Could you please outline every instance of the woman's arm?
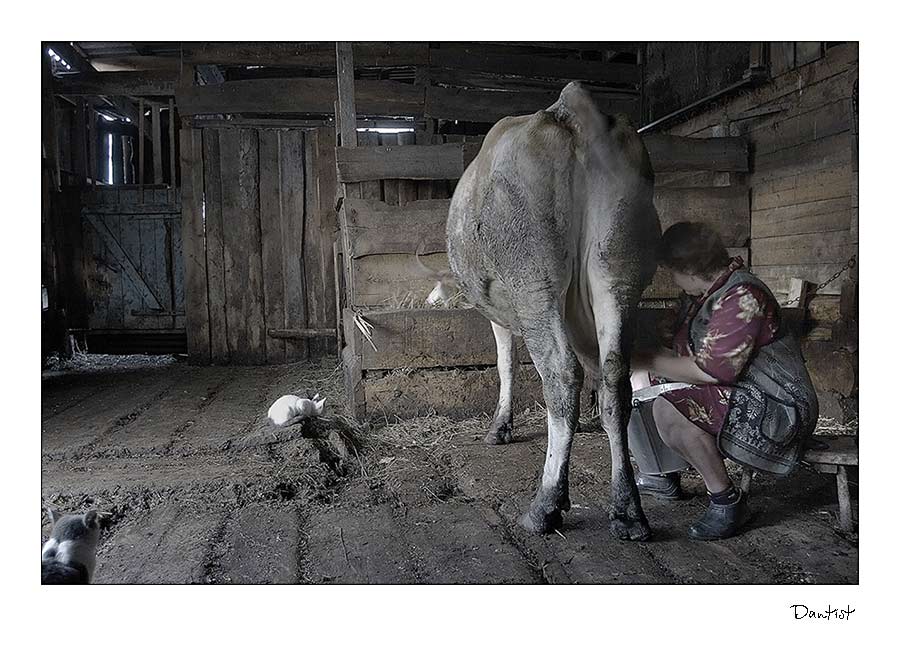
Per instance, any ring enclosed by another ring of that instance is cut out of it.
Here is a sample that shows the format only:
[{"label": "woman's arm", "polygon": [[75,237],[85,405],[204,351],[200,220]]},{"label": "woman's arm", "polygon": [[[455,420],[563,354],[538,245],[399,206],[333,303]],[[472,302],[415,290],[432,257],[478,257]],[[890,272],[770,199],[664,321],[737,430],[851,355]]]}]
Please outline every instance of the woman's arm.
[{"label": "woman's arm", "polygon": [[667,350],[658,350],[650,353],[646,352],[635,353],[632,363],[632,370],[645,370],[672,380],[680,382],[712,384],[720,382],[702,370],[696,363],[692,357],[686,356],[678,356]]}]

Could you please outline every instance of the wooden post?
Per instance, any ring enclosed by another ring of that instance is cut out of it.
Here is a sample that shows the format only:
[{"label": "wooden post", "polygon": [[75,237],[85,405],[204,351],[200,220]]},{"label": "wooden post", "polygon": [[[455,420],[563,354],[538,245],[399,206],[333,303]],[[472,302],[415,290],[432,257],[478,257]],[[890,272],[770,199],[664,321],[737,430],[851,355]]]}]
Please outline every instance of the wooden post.
[{"label": "wooden post", "polygon": [[837,468],[837,490],[838,496],[840,525],[843,530],[847,532],[851,532],[853,527],[852,516],[852,510],[850,501],[849,482],[846,466],[840,465]]},{"label": "wooden post", "polygon": [[90,153],[90,172],[92,189],[96,188],[98,170],[97,159],[97,153],[98,143],[96,119],[97,115],[92,104],[88,104],[88,111],[89,131]]},{"label": "wooden post", "polygon": [[340,146],[353,148],[357,147],[356,118],[354,72],[352,44],[348,42],[336,42],[337,70],[337,89],[340,124]]},{"label": "wooden post", "polygon": [[143,191],[144,177],[144,102],[141,98],[139,102],[138,135],[139,148],[138,151],[138,173],[139,195],[139,202],[144,203],[144,193]]},{"label": "wooden post", "polygon": [[122,171],[123,177],[122,184],[128,184],[134,182],[132,159],[132,145],[130,140],[131,138],[126,135],[121,135],[120,139],[122,147],[121,156],[122,154]]},{"label": "wooden post", "polygon": [[81,130],[80,135],[82,143],[82,162],[83,176],[86,180],[90,174],[90,137],[89,126],[90,128],[88,105],[83,100],[80,104],[80,120]]},{"label": "wooden post", "polygon": [[169,135],[170,176],[169,181],[170,187],[174,188],[176,185],[175,130],[175,109],[174,98],[170,97],[168,111]]},{"label": "wooden post", "polygon": [[803,279],[797,278],[791,278],[787,299],[793,306],[794,299],[798,308],[805,309],[806,305],[809,283]]},{"label": "wooden post", "polygon": [[152,143],[153,171],[153,180],[154,184],[163,184],[163,179],[162,167],[163,163],[161,136],[160,107],[160,103],[151,103],[151,121]]}]

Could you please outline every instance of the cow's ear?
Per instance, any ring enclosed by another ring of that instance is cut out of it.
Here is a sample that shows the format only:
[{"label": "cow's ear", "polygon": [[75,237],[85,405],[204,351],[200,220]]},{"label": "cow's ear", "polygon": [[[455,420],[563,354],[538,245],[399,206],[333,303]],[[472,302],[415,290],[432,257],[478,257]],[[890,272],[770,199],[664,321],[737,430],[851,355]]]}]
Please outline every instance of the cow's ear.
[{"label": "cow's ear", "polygon": [[56,512],[54,510],[47,508],[48,515],[52,525],[56,524],[57,522],[62,516],[61,514]]},{"label": "cow's ear", "polygon": [[98,514],[96,510],[90,510],[84,515],[83,520],[84,525],[89,529],[99,529],[99,518]]}]

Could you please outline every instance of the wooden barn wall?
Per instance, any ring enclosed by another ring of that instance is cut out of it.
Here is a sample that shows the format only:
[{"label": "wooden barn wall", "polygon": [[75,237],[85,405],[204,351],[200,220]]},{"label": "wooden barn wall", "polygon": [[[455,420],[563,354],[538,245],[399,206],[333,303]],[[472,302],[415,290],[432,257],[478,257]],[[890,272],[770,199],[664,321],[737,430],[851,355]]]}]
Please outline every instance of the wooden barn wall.
[{"label": "wooden barn wall", "polygon": [[[827,280],[858,252],[858,165],[855,152],[857,142],[852,105],[853,88],[858,79],[858,43],[844,43],[824,50],[824,43],[770,43],[772,81],[666,131],[688,137],[739,136],[748,139],[752,166],[747,182],[751,195],[751,254],[754,271],[782,296],[786,296],[791,278],[801,278],[817,284]],[[858,278],[854,269],[820,291],[809,306],[815,317],[825,324],[839,319],[841,286]]]},{"label": "wooden barn wall", "polygon": [[332,249],[335,231],[333,171],[333,130],[268,129],[249,127],[209,127],[182,129],[184,208],[183,224],[186,272],[189,353],[194,362],[261,364],[300,360],[334,351],[333,339],[282,338],[276,330],[333,329],[335,308]]}]

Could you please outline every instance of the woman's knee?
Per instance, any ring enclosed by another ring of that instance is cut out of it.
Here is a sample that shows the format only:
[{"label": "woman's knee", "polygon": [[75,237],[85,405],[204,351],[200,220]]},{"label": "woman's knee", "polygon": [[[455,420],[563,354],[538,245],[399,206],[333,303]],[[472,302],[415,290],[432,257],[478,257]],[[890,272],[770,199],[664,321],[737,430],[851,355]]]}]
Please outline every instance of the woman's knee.
[{"label": "woman's knee", "polygon": [[694,450],[708,446],[708,434],[692,423],[670,402],[661,397],[653,404],[653,417],[658,431],[664,443],[674,450],[681,452]]}]

